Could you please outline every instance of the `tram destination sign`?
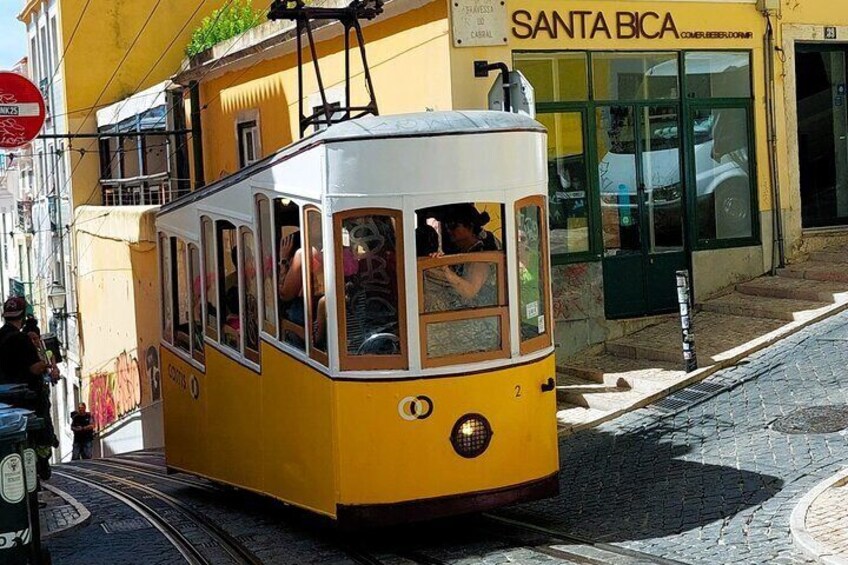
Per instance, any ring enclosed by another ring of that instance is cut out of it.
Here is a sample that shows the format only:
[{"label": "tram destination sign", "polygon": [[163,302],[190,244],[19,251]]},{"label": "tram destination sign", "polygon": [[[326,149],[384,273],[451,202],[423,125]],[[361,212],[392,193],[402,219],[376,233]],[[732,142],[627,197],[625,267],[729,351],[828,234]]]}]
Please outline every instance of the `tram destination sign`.
[{"label": "tram destination sign", "polygon": [[38,87],[25,77],[16,73],[8,72],[0,72],[0,149],[12,149],[25,145],[34,139],[40,132],[46,117],[46,110],[43,96]]},{"label": "tram destination sign", "polygon": [[527,10],[515,10],[511,15],[511,34],[518,39],[613,39],[624,40],[645,39],[652,40],[672,38],[681,39],[727,40],[734,39],[753,39],[754,35],[752,31],[729,30],[686,30],[680,28],[671,12],[639,11],[618,11],[609,13],[587,10],[544,10],[533,13]]}]

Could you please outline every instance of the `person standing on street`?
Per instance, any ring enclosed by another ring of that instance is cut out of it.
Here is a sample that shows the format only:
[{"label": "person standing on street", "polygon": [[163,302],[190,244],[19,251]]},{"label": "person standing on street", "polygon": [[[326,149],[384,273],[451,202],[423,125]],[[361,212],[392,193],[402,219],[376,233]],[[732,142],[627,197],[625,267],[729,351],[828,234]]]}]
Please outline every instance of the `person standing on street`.
[{"label": "person standing on street", "polygon": [[77,410],[71,414],[72,420],[71,428],[73,432],[74,436],[72,460],[88,459],[92,459],[92,446],[94,434],[94,426],[91,413],[87,412],[87,407],[85,403],[80,403]]},{"label": "person standing on street", "polygon": [[3,305],[3,316],[5,323],[0,330],[0,384],[24,384],[32,393],[29,398],[16,402],[16,406],[36,411],[38,407],[38,398],[43,386],[43,376],[48,369],[47,363],[40,358],[38,350],[28,336],[21,332],[27,304],[23,297],[10,297]]}]

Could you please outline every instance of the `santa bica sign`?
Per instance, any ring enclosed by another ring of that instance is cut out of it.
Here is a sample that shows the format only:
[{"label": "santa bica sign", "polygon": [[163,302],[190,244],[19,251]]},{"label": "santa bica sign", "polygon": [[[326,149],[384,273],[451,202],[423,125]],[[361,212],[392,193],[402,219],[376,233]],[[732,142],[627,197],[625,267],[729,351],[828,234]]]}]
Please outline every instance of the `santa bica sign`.
[{"label": "santa bica sign", "polygon": [[44,99],[40,90],[27,78],[16,73],[8,72],[0,72],[0,148],[11,149],[25,145],[34,139],[40,132],[45,120],[46,114]]},{"label": "santa bica sign", "polygon": [[512,15],[512,35],[519,39],[535,39],[539,38],[558,39],[647,39],[651,40],[671,38],[680,39],[753,39],[753,32],[720,30],[712,31],[698,31],[680,30],[672,14],[649,11],[642,12],[620,11],[608,14],[598,11],[583,10],[563,11],[540,11],[534,14],[526,10],[516,10]]}]

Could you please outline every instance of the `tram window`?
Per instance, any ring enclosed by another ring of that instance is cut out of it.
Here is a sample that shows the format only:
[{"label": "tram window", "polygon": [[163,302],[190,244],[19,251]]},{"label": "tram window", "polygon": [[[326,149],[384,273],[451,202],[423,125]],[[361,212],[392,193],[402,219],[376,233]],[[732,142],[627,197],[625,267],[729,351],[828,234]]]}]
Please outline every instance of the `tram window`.
[{"label": "tram window", "polygon": [[258,278],[255,245],[253,233],[248,229],[242,227],[242,252],[243,292],[242,303],[244,307],[244,313],[242,320],[244,325],[245,357],[256,363],[260,361],[259,346],[259,317],[257,291]]},{"label": "tram window", "polygon": [[169,343],[173,343],[173,315],[172,280],[172,261],[171,244],[170,239],[163,235],[159,237],[160,245],[160,257],[161,261],[160,266],[162,313],[162,320],[163,340]]},{"label": "tram window", "polygon": [[419,278],[419,311],[421,316],[423,365],[429,367],[507,357],[509,353],[507,298],[506,291],[506,257],[503,247],[503,205],[493,203],[458,203],[417,210],[416,240]]},{"label": "tram window", "polygon": [[176,254],[175,258],[176,266],[176,275],[174,289],[174,293],[176,309],[176,319],[175,346],[190,354],[191,349],[189,293],[189,284],[187,260],[187,248],[185,242],[176,238]]},{"label": "tram window", "polygon": [[[300,208],[297,204],[286,199],[276,199],[274,203],[275,213],[275,221],[276,247],[278,251],[277,293],[279,313],[280,340],[304,352],[306,347],[305,315],[306,311],[304,287],[304,266],[301,227],[301,215]],[[314,236],[320,245],[320,214],[316,214],[318,231]]]},{"label": "tram window", "polygon": [[327,354],[327,318],[325,288],[324,249],[321,216],[319,209],[311,207],[306,210],[306,263],[308,290],[307,326],[310,330],[310,356],[324,365],[328,365]]},{"label": "tram window", "polygon": [[336,238],[336,264],[339,304],[341,370],[407,369],[403,266],[402,221],[400,212],[375,209],[345,212],[335,216],[335,232],[341,236]]},{"label": "tram window", "polygon": [[217,224],[217,261],[219,277],[219,302],[221,306],[220,327],[221,342],[228,347],[240,352],[241,348],[241,323],[240,312],[241,308],[239,287],[237,231],[234,225],[227,221],[219,220]]},{"label": "tram window", "polygon": [[205,328],[206,336],[213,340],[218,341],[217,301],[218,299],[218,285],[217,264],[215,252],[215,243],[214,232],[212,226],[212,222],[209,218],[205,217],[201,221],[204,255],[204,259],[206,299],[205,312],[206,310]]},{"label": "tram window", "polygon": [[257,199],[258,233],[259,239],[261,273],[263,293],[262,320],[262,327],[265,332],[275,336],[277,332],[276,311],[276,293],[274,281],[274,271],[273,234],[274,230],[271,215],[271,204],[269,198],[259,195]]},{"label": "tram window", "polygon": [[525,354],[550,345],[550,321],[547,317],[548,309],[547,232],[544,202],[541,197],[532,197],[516,202],[516,230],[519,298],[520,344],[521,353]]},{"label": "tram window", "polygon": [[200,254],[196,245],[189,244],[189,278],[191,282],[191,324],[192,354],[195,360],[201,363],[205,363],[203,328],[202,303],[202,291],[200,261]]}]

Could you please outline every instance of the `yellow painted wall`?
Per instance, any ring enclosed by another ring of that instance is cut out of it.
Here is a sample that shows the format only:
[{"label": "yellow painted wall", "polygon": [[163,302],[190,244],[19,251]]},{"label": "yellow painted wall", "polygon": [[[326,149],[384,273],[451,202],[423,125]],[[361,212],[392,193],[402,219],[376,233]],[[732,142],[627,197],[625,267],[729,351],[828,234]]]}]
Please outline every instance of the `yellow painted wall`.
[{"label": "yellow painted wall", "polygon": [[[393,114],[417,111],[451,109],[448,46],[448,34],[445,3],[437,1],[397,17],[384,20],[364,28],[368,58],[380,113]],[[202,113],[206,177],[208,182],[234,172],[238,169],[236,121],[240,114],[258,110],[261,133],[261,154],[266,155],[298,139],[296,54],[255,63],[247,70],[236,70],[204,83],[202,90],[203,103],[209,107]],[[342,36],[320,44],[322,78],[327,88],[343,87],[344,52]],[[367,102],[358,51],[352,51],[352,100],[356,105]],[[307,104],[310,93],[317,93],[317,85],[312,68],[308,66],[304,73],[304,88]]]},{"label": "yellow painted wall", "polygon": [[[110,104],[167,79],[178,71],[190,36],[201,20],[227,0],[85,0],[60,0],[60,24],[64,58],[65,91],[68,131],[90,133],[96,131],[96,107]],[[71,166],[75,167],[72,181],[74,206],[100,203],[99,166],[96,141],[75,139],[73,147],[87,150],[86,157],[71,151]]]},{"label": "yellow painted wall", "polygon": [[[96,417],[100,428],[113,423],[132,410],[150,405],[155,399],[151,384],[147,355],[148,348],[159,343],[158,274],[155,242],[143,238],[131,243],[117,236],[108,216],[118,210],[113,208],[81,208],[77,218],[79,228],[76,232],[79,314],[82,336],[82,393]],[[148,221],[147,233],[152,233],[153,215],[135,216],[135,223]],[[132,223],[132,216],[124,209],[121,223]]]}]

